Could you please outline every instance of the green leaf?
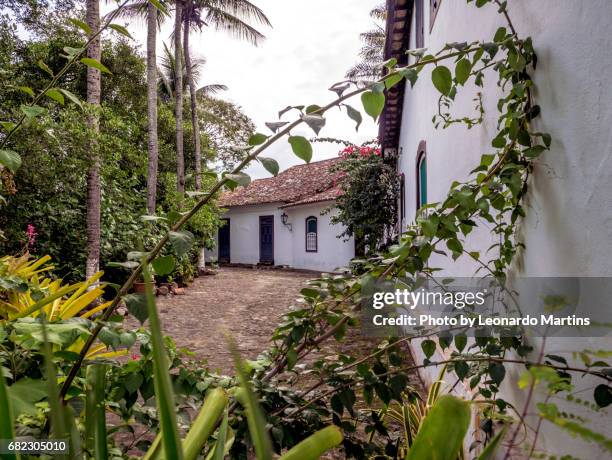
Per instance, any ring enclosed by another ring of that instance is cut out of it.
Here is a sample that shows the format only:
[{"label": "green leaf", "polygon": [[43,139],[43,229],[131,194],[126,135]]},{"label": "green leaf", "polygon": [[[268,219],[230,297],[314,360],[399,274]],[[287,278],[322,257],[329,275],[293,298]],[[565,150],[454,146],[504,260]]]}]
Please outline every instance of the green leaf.
[{"label": "green leaf", "polygon": [[494,40],[495,42],[499,42],[503,41],[507,34],[507,31],[505,27],[499,27],[496,32],[494,36]]},{"label": "green leaf", "polygon": [[443,66],[437,66],[432,72],[432,81],[436,89],[445,96],[449,94],[452,87],[452,76],[450,71],[447,67]]},{"label": "green leaf", "polygon": [[423,420],[405,460],[456,460],[462,447],[464,439],[470,425],[470,408],[469,403],[449,395],[444,395],[439,397]]},{"label": "green leaf", "polygon": [[317,136],[320,131],[325,125],[326,119],[322,116],[318,114],[309,115],[311,114],[306,114],[301,117],[304,122],[314,131]]},{"label": "green leaf", "polygon": [[467,58],[463,58],[456,64],[455,71],[455,77],[458,84],[462,85],[468,80],[472,67],[471,63]]},{"label": "green leaf", "polygon": [[523,153],[526,157],[531,158],[535,158],[539,157],[542,153],[547,148],[541,145],[536,145],[534,146],[529,148],[524,151]]},{"label": "green leaf", "polygon": [[44,61],[40,60],[38,60],[37,64],[39,68],[40,68],[47,73],[52,77],[54,76],[53,72],[52,71]]},{"label": "green leaf", "polygon": [[1,120],[0,124],[5,131],[9,132],[13,130],[15,128],[16,124],[12,122],[2,121]]},{"label": "green leaf", "polygon": [[46,390],[47,385],[45,380],[27,378],[23,378],[8,387],[7,391],[13,415],[15,418],[23,414],[36,415],[37,411],[35,404],[48,396]]},{"label": "green leaf", "polygon": [[151,275],[145,263],[143,270],[146,289],[146,301],[150,327],[153,359],[153,372],[155,391],[155,399],[160,420],[159,430],[162,434],[162,444],[165,458],[183,460],[183,451],[179,436],[176,415],[175,402],[166,351],[166,347],[152,289],[153,284]]},{"label": "green leaf", "polygon": [[224,413],[223,419],[218,433],[217,442],[215,443],[214,454],[213,460],[224,460],[226,452],[225,445],[226,447],[226,441],[228,430],[228,412],[227,409]]},{"label": "green leaf", "polygon": [[68,21],[80,29],[88,35],[89,35],[93,32],[92,31],[88,24],[78,19],[73,18],[69,18]]},{"label": "green leaf", "polygon": [[158,11],[165,15],[168,15],[169,13],[159,0],[148,0]]},{"label": "green leaf", "polygon": [[429,339],[426,339],[428,340],[424,340],[421,344],[421,347],[425,355],[428,359],[433,355],[436,349],[436,345],[434,341]]},{"label": "green leaf", "polygon": [[465,334],[457,334],[454,338],[455,345],[458,351],[461,352],[465,347],[467,343],[467,338]]},{"label": "green leaf", "polygon": [[594,393],[594,397],[596,404],[600,407],[606,407],[612,403],[612,387],[604,384],[600,384],[595,388]]},{"label": "green leaf", "polygon": [[133,39],[133,38],[129,32],[128,29],[121,25],[117,24],[110,24],[108,27],[114,30],[124,36],[128,38]]},{"label": "green leaf", "polygon": [[175,258],[171,255],[166,255],[168,256],[159,257],[152,261],[152,266],[156,274],[161,276],[170,274],[174,270],[175,264]]},{"label": "green leaf", "polygon": [[191,248],[195,239],[193,234],[188,231],[185,230],[181,231],[169,231],[169,239],[174,250],[179,257],[183,255],[188,252]]},{"label": "green leaf", "polygon": [[488,371],[491,378],[498,386],[502,382],[504,378],[506,373],[505,366],[501,363],[496,363],[494,362],[489,364]]},{"label": "green leaf", "polygon": [[237,185],[240,185],[245,187],[249,185],[251,181],[251,180],[250,176],[245,173],[241,172],[237,172],[239,173],[234,173],[226,174],[225,177]]},{"label": "green leaf", "polygon": [[255,133],[249,137],[248,143],[250,146],[254,146],[262,144],[269,138],[265,135],[261,133]]},{"label": "green leaf", "polygon": [[18,89],[34,98],[35,94],[32,88],[25,86],[19,86]]},{"label": "green leaf", "polygon": [[45,92],[45,95],[54,100],[62,105],[64,105],[65,100],[63,95],[60,91],[60,90],[55,88],[51,88]]},{"label": "green leaf", "polygon": [[273,176],[277,176],[279,172],[279,165],[277,161],[276,160],[272,158],[262,157],[258,157],[258,159],[262,164],[266,170],[272,174]]},{"label": "green leaf", "polygon": [[14,173],[19,169],[22,163],[21,156],[17,152],[10,150],[6,150],[2,149],[0,152],[0,165],[4,166]]},{"label": "green leaf", "polygon": [[295,155],[302,159],[307,163],[311,162],[313,151],[312,147],[310,143],[305,137],[301,136],[291,136],[288,138],[288,142],[289,142]]},{"label": "green leaf", "polygon": [[87,66],[90,67],[94,68],[104,73],[111,74],[112,76],[112,74],[109,69],[100,62],[98,60],[91,58],[81,58],[81,62]]},{"label": "green leaf", "polygon": [[389,76],[384,80],[385,86],[388,90],[392,88],[401,81],[402,81],[403,77],[398,73],[396,73]]},{"label": "green leaf", "polygon": [[362,116],[360,112],[351,106],[347,104],[345,104],[346,110],[347,110],[347,114],[352,120],[356,122],[355,128],[357,132],[362,121]]},{"label": "green leaf", "polygon": [[74,103],[82,109],[83,108],[82,103],[78,97],[71,92],[67,90],[60,88],[59,91],[61,91],[70,101]]},{"label": "green leaf", "polygon": [[454,363],[454,369],[457,376],[460,380],[462,380],[466,377],[469,372],[469,367],[467,363],[465,361],[459,360]]},{"label": "green leaf", "polygon": [[462,253],[463,251],[463,247],[461,243],[455,238],[452,238],[448,240],[446,244],[447,244],[448,249],[455,253]]},{"label": "green leaf", "polygon": [[305,108],[305,113],[307,114],[311,114],[320,110],[321,108],[322,107],[316,104],[311,104]]},{"label": "green leaf", "polygon": [[365,112],[369,115],[376,121],[382,112],[384,108],[385,102],[385,98],[384,94],[372,91],[367,91],[362,94],[361,99]]},{"label": "green leaf", "polygon": [[296,445],[280,457],[279,460],[317,460],[327,451],[339,445],[343,439],[342,431],[337,426],[331,425],[316,432]]},{"label": "green leaf", "polygon": [[20,108],[23,113],[30,119],[32,119],[45,113],[46,109],[40,106],[36,105],[29,106],[23,105]]},{"label": "green leaf", "polygon": [[271,441],[267,431],[267,424],[266,419],[251,388],[241,357],[234,341],[230,339],[230,350],[232,354],[234,362],[234,366],[239,379],[241,393],[239,399],[246,409],[248,426],[251,439],[255,447],[256,456],[258,460],[272,460],[272,456],[273,450]]},{"label": "green leaf", "polygon": [[72,58],[78,55],[84,51],[84,49],[82,48],[64,47],[63,49],[66,54],[69,58]]},{"label": "green leaf", "polygon": [[[0,413],[3,414],[3,421],[0,425],[0,439],[15,439],[14,424],[14,414],[6,385],[5,378],[3,371],[4,368],[0,368]],[[8,460],[14,460],[17,458],[15,454],[10,454],[6,453],[4,457]]]},{"label": "green leaf", "polygon": [[86,444],[88,451],[94,454],[95,458],[103,459],[108,457],[105,402],[105,382],[106,366],[103,364],[90,364],[86,370],[86,406],[85,410]]},{"label": "green leaf", "polygon": [[416,82],[418,78],[418,72],[416,69],[412,68],[403,68],[398,71],[399,74],[403,77],[410,82],[411,86],[412,88]]},{"label": "green leaf", "polygon": [[129,294],[125,296],[124,295],[123,299],[126,305],[128,312],[132,315],[139,321],[141,325],[148,319],[148,315],[146,301],[145,297],[141,294]]}]

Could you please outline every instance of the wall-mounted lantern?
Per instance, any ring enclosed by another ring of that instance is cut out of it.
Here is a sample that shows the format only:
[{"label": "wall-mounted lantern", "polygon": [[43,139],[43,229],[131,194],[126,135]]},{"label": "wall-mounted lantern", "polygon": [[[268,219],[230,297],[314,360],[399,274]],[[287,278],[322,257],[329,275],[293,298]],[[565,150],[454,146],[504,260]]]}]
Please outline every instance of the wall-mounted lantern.
[{"label": "wall-mounted lantern", "polygon": [[286,226],[289,230],[290,231],[292,231],[292,224],[290,223],[288,223],[288,215],[283,211],[282,215],[281,216],[281,220],[282,224]]}]

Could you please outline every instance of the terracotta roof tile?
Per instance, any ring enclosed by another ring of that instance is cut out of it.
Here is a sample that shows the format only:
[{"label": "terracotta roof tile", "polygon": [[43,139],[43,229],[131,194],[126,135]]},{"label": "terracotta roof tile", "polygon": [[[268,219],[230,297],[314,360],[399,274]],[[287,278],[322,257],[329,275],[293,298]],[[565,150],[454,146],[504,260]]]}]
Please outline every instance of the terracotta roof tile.
[{"label": "terracotta roof tile", "polygon": [[[278,202],[285,203],[295,203],[305,200],[312,199],[316,196],[329,192],[330,199],[336,198],[339,189],[336,184],[342,173],[329,171],[330,167],[339,162],[340,158],[331,159],[294,166],[280,173],[275,177],[254,180],[246,187],[239,187],[233,191],[228,191],[222,194],[218,203],[220,207],[228,207]],[[324,201],[322,198],[311,202]],[[337,191],[332,192],[335,188]]]}]

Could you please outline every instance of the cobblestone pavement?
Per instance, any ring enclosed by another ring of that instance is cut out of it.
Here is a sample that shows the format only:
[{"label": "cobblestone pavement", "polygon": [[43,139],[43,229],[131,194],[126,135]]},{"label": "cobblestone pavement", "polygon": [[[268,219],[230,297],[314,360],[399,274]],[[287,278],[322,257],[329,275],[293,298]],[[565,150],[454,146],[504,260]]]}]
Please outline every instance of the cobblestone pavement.
[{"label": "cobblestone pavement", "polygon": [[307,280],[313,278],[317,274],[278,270],[264,270],[245,268],[223,267],[213,276],[202,276],[194,280],[193,284],[185,289],[186,294],[166,297],[156,297],[164,333],[174,338],[178,347],[186,347],[200,358],[206,359],[213,370],[220,369],[224,374],[232,371],[231,359],[224,333],[229,332],[234,338],[244,358],[253,359],[268,346],[271,334],[278,323],[282,314],[292,305]]}]

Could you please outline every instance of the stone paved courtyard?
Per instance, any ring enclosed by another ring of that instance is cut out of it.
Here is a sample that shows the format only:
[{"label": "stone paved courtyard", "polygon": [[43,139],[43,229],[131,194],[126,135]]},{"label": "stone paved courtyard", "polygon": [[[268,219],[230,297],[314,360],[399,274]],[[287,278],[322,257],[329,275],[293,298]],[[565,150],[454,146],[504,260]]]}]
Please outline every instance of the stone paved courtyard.
[{"label": "stone paved courtyard", "polygon": [[225,333],[229,332],[235,339],[244,358],[252,359],[268,346],[271,334],[278,323],[282,314],[291,306],[308,279],[315,278],[317,274],[279,270],[261,270],[246,268],[225,267],[219,270],[217,275],[199,277],[185,290],[186,294],[166,297],[157,297],[164,333],[174,338],[178,347],[185,347],[194,352],[200,358],[207,359],[212,369],[219,369],[225,373],[232,371],[231,357],[228,350]]}]

